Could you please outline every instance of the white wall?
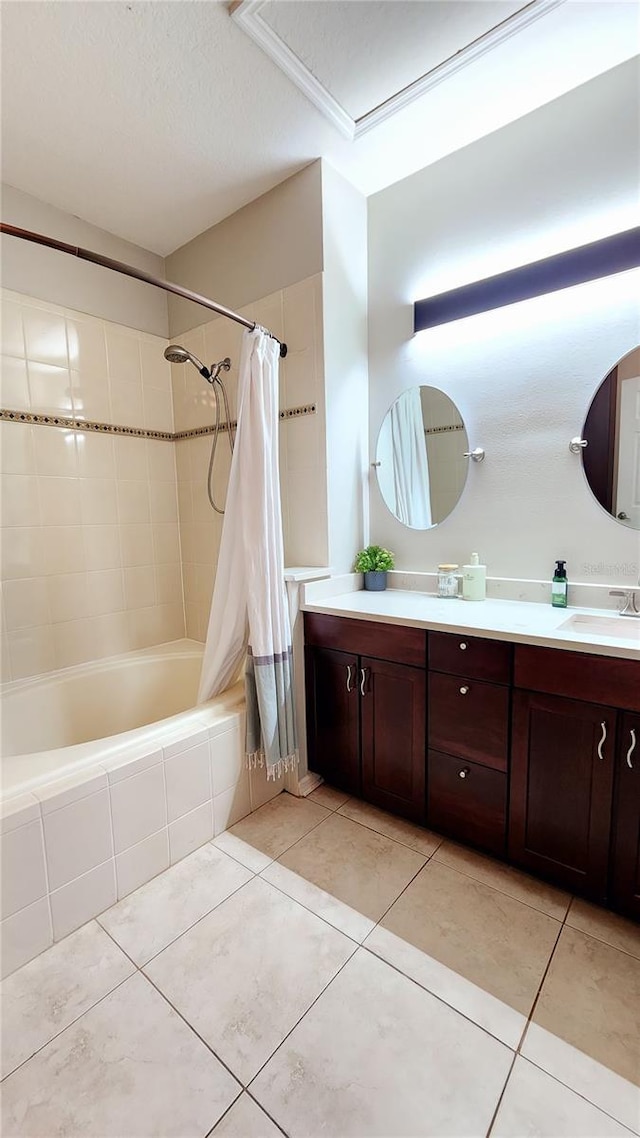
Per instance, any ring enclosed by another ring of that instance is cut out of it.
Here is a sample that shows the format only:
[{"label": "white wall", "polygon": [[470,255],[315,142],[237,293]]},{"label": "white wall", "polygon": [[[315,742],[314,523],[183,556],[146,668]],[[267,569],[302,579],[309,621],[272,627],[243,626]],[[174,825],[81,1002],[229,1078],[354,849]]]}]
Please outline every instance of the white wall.
[{"label": "white wall", "polygon": [[[143,331],[166,337],[168,333],[167,294],[157,288],[63,253],[4,235],[0,239],[3,287],[42,300]],[[2,185],[1,208],[3,222],[50,236],[73,245],[84,247],[129,264],[162,278],[166,274],[162,258],[10,186]]]},{"label": "white wall", "polygon": [[[172,253],[166,260],[167,278],[236,310],[319,272],[322,266],[321,191],[320,162],[316,161]],[[170,335],[174,337],[203,323],[207,317],[204,309],[188,301],[172,296],[169,300]]]},{"label": "white wall", "polygon": [[359,192],[329,165],[322,161],[323,286],[324,392],[326,427],[328,536],[328,564],[336,571],[350,571],[356,551],[363,545],[368,523],[366,480],[368,465],[367,419],[368,413],[367,309],[367,201]]},{"label": "white wall", "polygon": [[580,431],[593,393],[613,364],[640,341],[639,274],[619,276],[412,335],[413,300],[636,224],[639,150],[638,60],[627,63],[369,199],[369,328],[370,436],[373,445],[388,405],[407,387],[425,382],[446,391],[461,409],[471,445],[486,448],[486,462],[471,467],[463,496],[454,513],[437,528],[419,534],[402,526],[388,513],[371,478],[371,538],[396,550],[398,568],[432,571],[439,561],[464,561],[472,548],[480,552],[492,575],[549,578],[555,557],[567,558],[570,580],[635,582],[640,558],[640,538],[605,514],[587,489],[579,458],[568,453],[568,441]]}]

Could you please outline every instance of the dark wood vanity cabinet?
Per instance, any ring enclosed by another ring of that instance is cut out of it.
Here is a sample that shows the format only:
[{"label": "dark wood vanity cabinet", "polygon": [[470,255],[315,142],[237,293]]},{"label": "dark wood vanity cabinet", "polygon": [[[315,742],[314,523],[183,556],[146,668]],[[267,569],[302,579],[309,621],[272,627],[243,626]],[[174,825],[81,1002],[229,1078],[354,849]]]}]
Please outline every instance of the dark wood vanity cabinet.
[{"label": "dark wood vanity cabinet", "polygon": [[562,886],[640,920],[640,662],[433,631],[376,622],[305,613],[309,766],[339,788],[437,831],[490,852]]},{"label": "dark wood vanity cabinet", "polygon": [[421,630],[312,614],[305,614],[305,652],[309,765],[329,782],[376,805],[422,824],[425,820],[426,634]]},{"label": "dark wood vanity cabinet", "polygon": [[514,695],[509,842],[509,857],[519,865],[537,872],[572,890],[602,901],[606,898],[615,748],[616,711],[607,707],[535,692],[517,690]]},{"label": "dark wood vanity cabinet", "polygon": [[611,898],[614,908],[640,921],[640,714],[625,713],[620,716],[616,762],[616,781],[613,820],[613,833],[611,879]]},{"label": "dark wood vanity cabinet", "polygon": [[[628,851],[635,838],[637,879],[640,793],[636,788],[635,806],[624,801],[620,741],[627,719],[624,708],[640,709],[640,664],[635,661],[516,645],[514,668],[514,707],[510,789],[509,858],[517,864],[536,871],[559,884],[600,902],[630,890],[632,882],[621,880],[629,872]],[[612,842],[619,849],[618,864],[625,867],[616,890],[616,856],[610,857]],[[617,806],[613,813],[614,787]]]},{"label": "dark wood vanity cabinet", "polygon": [[506,853],[506,837],[509,748],[510,690],[512,649],[509,644],[485,639],[434,632],[429,634],[427,819],[432,828],[500,855]]}]

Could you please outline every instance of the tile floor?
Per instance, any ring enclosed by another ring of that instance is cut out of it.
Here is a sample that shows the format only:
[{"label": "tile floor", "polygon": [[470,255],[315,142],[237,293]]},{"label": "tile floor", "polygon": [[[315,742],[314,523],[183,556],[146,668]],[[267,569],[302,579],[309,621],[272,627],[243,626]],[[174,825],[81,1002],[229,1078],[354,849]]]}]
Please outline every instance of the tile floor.
[{"label": "tile floor", "polygon": [[323,786],[304,801],[281,795],[4,980],[2,991],[2,1132],[5,1138],[157,1138],[277,1138],[416,1138],[420,1136],[592,1138],[640,1134],[640,928],[492,860]]}]

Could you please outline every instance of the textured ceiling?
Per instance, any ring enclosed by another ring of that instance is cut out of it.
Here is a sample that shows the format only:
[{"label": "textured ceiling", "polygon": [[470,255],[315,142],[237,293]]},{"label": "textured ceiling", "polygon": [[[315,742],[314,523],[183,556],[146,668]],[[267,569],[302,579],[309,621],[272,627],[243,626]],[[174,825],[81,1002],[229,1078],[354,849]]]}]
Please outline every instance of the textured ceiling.
[{"label": "textured ceiling", "polygon": [[425,0],[355,0],[268,0],[259,14],[352,117],[357,119],[421,77],[525,6],[525,0]]},{"label": "textured ceiling", "polygon": [[[433,90],[382,126],[353,142],[344,138],[230,18],[225,5],[211,0],[76,0],[37,0],[2,4],[2,180],[163,256],[322,155],[365,193],[373,193],[603,72],[637,52],[637,6],[624,0],[570,0]],[[384,61],[384,44],[367,39],[368,50]],[[356,5],[365,15],[363,38],[367,38],[366,0]]]}]

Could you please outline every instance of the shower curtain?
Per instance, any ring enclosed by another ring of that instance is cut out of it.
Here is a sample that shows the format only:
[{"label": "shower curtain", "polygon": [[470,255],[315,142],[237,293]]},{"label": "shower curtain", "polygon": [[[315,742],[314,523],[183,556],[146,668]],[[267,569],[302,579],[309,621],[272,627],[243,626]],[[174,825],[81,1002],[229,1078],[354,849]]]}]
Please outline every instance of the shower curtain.
[{"label": "shower curtain", "polygon": [[381,461],[379,476],[385,499],[397,517],[407,526],[422,529],[432,527],[428,462],[420,391],[417,387],[406,390],[393,404],[383,424],[378,445],[378,457]]},{"label": "shower curtain", "polygon": [[293,701],[292,640],[284,577],[284,557],[279,482],[278,441],[278,380],[279,344],[258,326],[243,335],[238,388],[238,425],[233,453],[216,577],[197,702],[202,702],[223,691],[237,678],[246,654],[245,682],[247,715],[246,751],[250,765],[266,763],[268,779],[279,777],[298,761]]}]

